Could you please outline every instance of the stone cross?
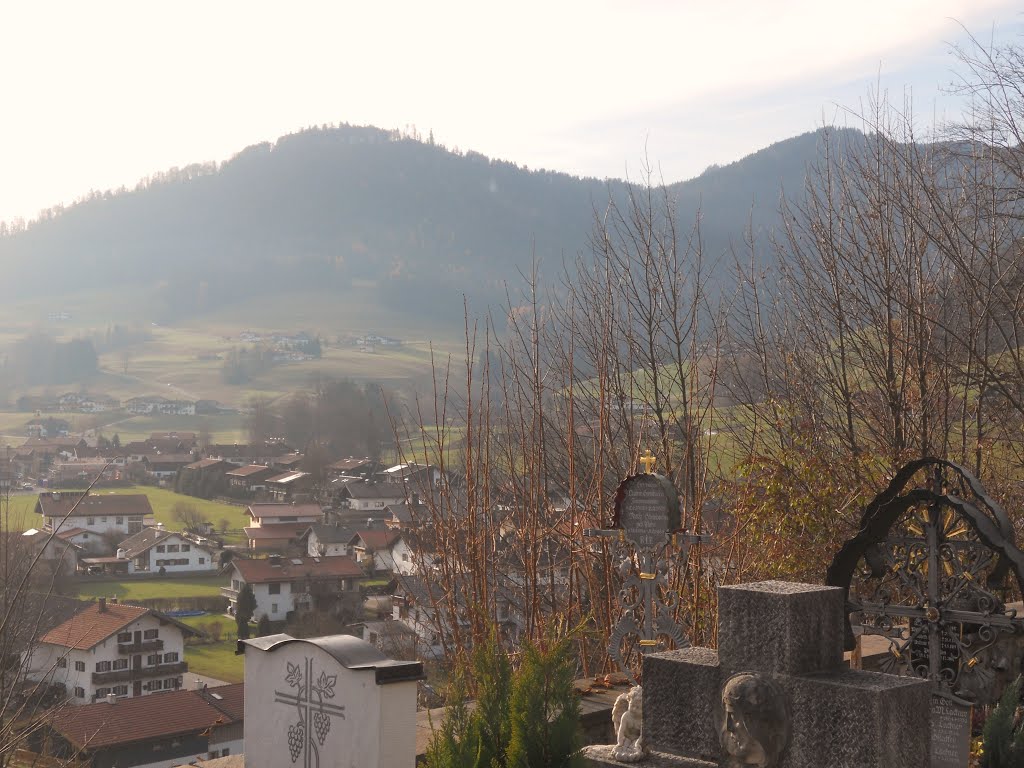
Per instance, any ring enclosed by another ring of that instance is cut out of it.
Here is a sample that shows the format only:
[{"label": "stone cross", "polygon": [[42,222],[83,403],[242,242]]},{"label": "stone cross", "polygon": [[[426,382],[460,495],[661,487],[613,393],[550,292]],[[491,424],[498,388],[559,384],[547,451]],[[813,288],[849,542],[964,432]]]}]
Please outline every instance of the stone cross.
[{"label": "stone cross", "polygon": [[302,640],[279,634],[238,642],[239,653],[245,653],[245,761],[247,768],[412,768],[415,764],[416,681],[422,678],[422,663],[389,660],[372,645],[353,637],[340,635]]},{"label": "stone cross", "polygon": [[[719,649],[688,648],[646,655],[643,660],[643,735],[651,766],[804,768],[929,768],[930,686],[924,681],[850,669],[843,664],[844,596],[840,588],[770,581],[719,588]],[[588,754],[592,766],[618,765],[599,750]]]}]

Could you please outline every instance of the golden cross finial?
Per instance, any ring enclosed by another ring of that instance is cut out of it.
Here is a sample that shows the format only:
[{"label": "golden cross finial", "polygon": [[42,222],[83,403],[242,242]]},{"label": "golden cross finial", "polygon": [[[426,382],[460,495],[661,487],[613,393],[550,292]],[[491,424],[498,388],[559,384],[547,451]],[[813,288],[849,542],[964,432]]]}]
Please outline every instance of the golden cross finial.
[{"label": "golden cross finial", "polygon": [[644,455],[639,458],[639,463],[644,465],[646,473],[650,474],[658,458],[651,454],[650,449],[647,449]]}]

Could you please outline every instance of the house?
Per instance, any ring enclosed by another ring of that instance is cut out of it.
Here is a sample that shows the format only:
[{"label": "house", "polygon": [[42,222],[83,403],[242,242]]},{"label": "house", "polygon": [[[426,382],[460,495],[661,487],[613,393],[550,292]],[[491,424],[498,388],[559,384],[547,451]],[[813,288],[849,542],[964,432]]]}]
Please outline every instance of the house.
[{"label": "house", "polygon": [[22,533],[15,544],[17,549],[12,551],[9,546],[6,555],[9,565],[16,552],[27,559],[27,565],[38,556],[38,565],[45,565],[49,567],[40,569],[47,579],[55,573],[66,575],[74,574],[78,568],[78,560],[83,547],[65,538],[32,528]]},{"label": "house", "polygon": [[177,492],[197,497],[209,499],[225,491],[227,486],[226,473],[235,467],[223,460],[211,458],[205,458],[186,465],[181,469],[176,480],[176,488]]},{"label": "house", "polygon": [[413,493],[410,501],[387,505],[384,509],[386,515],[385,525],[390,528],[407,530],[419,527],[422,523],[430,521],[430,507],[420,502],[418,493]]},{"label": "house", "polygon": [[383,620],[359,622],[350,627],[358,632],[356,636],[373,645],[390,658],[401,660],[414,660],[418,658],[417,653],[418,637],[415,631],[402,621],[389,618]]},{"label": "house", "polygon": [[285,552],[292,548],[299,546],[303,536],[310,525],[323,522],[323,512],[321,506],[312,503],[300,504],[259,503],[248,506],[246,511],[252,523],[244,529],[252,551]]},{"label": "house", "polygon": [[43,517],[43,530],[59,532],[79,528],[104,537],[108,534],[122,539],[155,524],[155,517],[147,496],[143,494],[101,494],[53,491],[39,494],[34,511]]},{"label": "house", "polygon": [[371,474],[376,467],[376,463],[368,457],[359,458],[351,457],[334,462],[326,467],[326,473],[329,478],[344,477],[351,479],[356,479],[361,476]]},{"label": "house", "polygon": [[147,396],[130,398],[124,402],[124,408],[130,413],[136,415],[156,413],[167,415],[195,415],[195,401],[173,400],[156,395]]},{"label": "house", "polygon": [[312,557],[326,557],[353,554],[349,544],[356,532],[354,529],[336,524],[324,524],[312,524],[303,535],[306,545],[307,554]]},{"label": "house", "polygon": [[186,573],[209,572],[217,568],[217,557],[211,545],[202,544],[180,532],[170,531],[160,527],[146,528],[121,542],[118,548],[117,556],[132,561],[134,572],[165,573]]},{"label": "house", "polygon": [[26,651],[26,677],[31,680],[65,685],[71,704],[87,704],[112,694],[121,697],[138,697],[164,690],[174,690],[182,687],[182,675],[189,669],[183,659],[185,636],[200,634],[186,625],[149,608],[108,602],[101,597],[98,602],[83,610],[41,636],[33,647]]},{"label": "house", "polygon": [[78,764],[100,768],[162,768],[206,759],[243,753],[244,683],[211,688],[203,687],[177,690],[160,695],[129,699],[116,698],[57,712],[48,724],[45,750],[55,757],[78,760]]},{"label": "house", "polygon": [[441,471],[437,466],[414,463],[402,463],[387,468],[377,472],[374,478],[383,482],[404,483],[415,489],[427,491],[439,484],[441,477]]},{"label": "house", "polygon": [[[464,601],[460,593],[454,596],[444,593],[442,589],[433,585],[420,575],[397,576],[392,597],[392,618],[406,623],[418,636],[418,648],[422,656],[439,659],[443,657],[444,651],[441,641],[441,636],[452,636],[450,623],[452,612],[459,616],[464,615]],[[456,600],[455,610],[451,611],[444,601]],[[467,628],[469,624],[463,619],[459,619]]]},{"label": "house", "polygon": [[299,469],[305,459],[305,454],[298,452],[287,453],[271,460],[271,466],[278,470],[279,472],[296,471]]},{"label": "house", "polygon": [[313,476],[309,473],[298,471],[289,471],[267,478],[265,482],[267,492],[275,501],[282,502],[294,499],[299,495],[311,489],[313,484]]},{"label": "house", "polygon": [[357,480],[342,483],[340,489],[336,494],[336,505],[345,509],[364,511],[383,511],[387,505],[400,503],[405,501],[407,493],[405,486],[401,483],[379,482],[372,480]]},{"label": "house", "polygon": [[414,573],[416,569],[414,554],[406,542],[401,532],[391,529],[386,528],[359,531],[352,538],[349,543],[356,561],[365,569],[372,573],[382,572],[408,574]]},{"label": "house", "polygon": [[191,453],[171,454],[154,453],[144,455],[139,463],[143,466],[146,474],[151,478],[164,481],[174,479],[182,468],[195,461],[195,457]]},{"label": "house", "polygon": [[[275,476],[277,471],[266,465],[252,464],[228,470],[225,474],[228,494],[236,498],[250,498],[258,492],[266,489],[266,479]],[[233,466],[232,462],[224,460]]]},{"label": "house", "polygon": [[177,437],[152,438],[146,440],[129,442],[122,447],[120,452],[124,455],[129,463],[135,463],[142,462],[148,456],[163,454],[170,455],[190,454],[194,443]]},{"label": "house", "polygon": [[256,464],[269,466],[275,458],[294,452],[292,447],[280,439],[271,439],[259,443],[249,444],[213,444],[206,447],[205,456],[212,458],[218,458],[237,466]]},{"label": "house", "polygon": [[49,481],[53,487],[63,487],[76,484],[80,487],[87,484],[98,477],[102,480],[113,481],[121,479],[123,467],[109,462],[104,459],[77,459],[57,460],[52,463],[48,472]]},{"label": "house", "polygon": [[235,615],[239,593],[247,584],[252,588],[256,601],[253,619],[266,616],[272,621],[286,620],[293,611],[308,611],[313,610],[337,614],[351,611],[361,602],[359,586],[366,575],[352,558],[346,556],[290,558],[272,556],[266,559],[251,559],[235,558],[232,562],[231,586],[222,588],[220,593],[229,599],[229,613]]}]

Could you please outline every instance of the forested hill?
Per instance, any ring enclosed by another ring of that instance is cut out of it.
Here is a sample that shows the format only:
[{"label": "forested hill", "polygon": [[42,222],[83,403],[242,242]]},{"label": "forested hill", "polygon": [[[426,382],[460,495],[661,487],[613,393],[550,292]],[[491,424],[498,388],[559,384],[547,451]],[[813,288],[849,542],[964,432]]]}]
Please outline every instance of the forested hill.
[{"label": "forested hill", "polygon": [[[623,182],[582,179],[559,173],[529,170],[471,152],[465,154],[375,128],[345,126],[308,130],[248,148],[220,165],[198,165],[162,174],[130,190],[102,194],[64,209],[51,211],[25,229],[0,235],[0,263],[21,292],[53,296],[86,290],[132,290],[151,297],[152,320],[197,315],[221,306],[268,298],[278,292],[333,291],[342,296],[357,289],[411,316],[452,312],[467,292],[478,306],[503,299],[505,280],[515,280],[535,255],[549,269],[586,248],[596,209],[623,193]],[[716,254],[741,237],[755,202],[755,225],[769,226],[775,221],[780,187],[799,188],[818,144],[818,134],[807,134],[775,145],[729,166],[711,168],[695,180],[673,185],[684,230],[700,205],[706,246]]]}]

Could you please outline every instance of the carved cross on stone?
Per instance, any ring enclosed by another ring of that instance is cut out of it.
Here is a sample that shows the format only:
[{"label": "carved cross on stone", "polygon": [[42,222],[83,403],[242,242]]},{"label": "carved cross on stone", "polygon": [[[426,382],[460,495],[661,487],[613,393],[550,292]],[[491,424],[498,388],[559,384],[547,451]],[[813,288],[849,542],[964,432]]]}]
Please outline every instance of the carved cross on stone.
[{"label": "carved cross on stone", "polygon": [[[719,650],[689,648],[646,655],[643,660],[643,731],[652,766],[798,768],[928,768],[930,743],[929,686],[923,681],[849,669],[843,664],[844,594],[839,588],[772,581],[719,588]],[[600,751],[587,754],[592,766],[618,765]]]}]

